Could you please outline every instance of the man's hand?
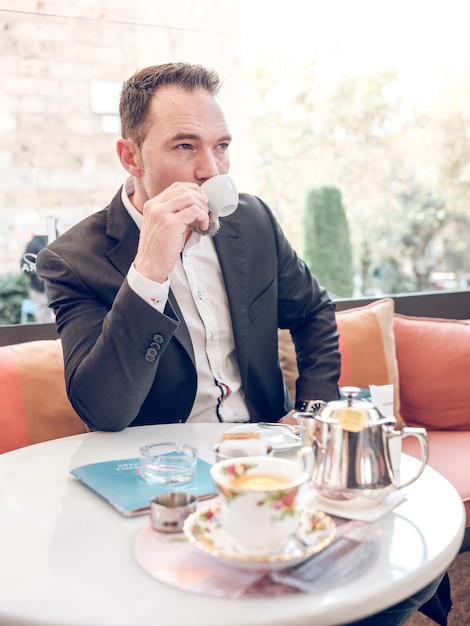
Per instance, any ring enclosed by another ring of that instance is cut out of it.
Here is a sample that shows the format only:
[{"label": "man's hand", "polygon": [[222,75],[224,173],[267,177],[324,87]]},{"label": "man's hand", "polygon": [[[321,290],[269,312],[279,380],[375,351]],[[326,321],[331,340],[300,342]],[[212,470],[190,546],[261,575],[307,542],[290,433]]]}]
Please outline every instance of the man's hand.
[{"label": "man's hand", "polygon": [[145,202],[143,209],[143,218],[138,248],[134,263],[136,270],[145,277],[160,283],[165,282],[174,267],[188,237],[188,225],[195,223],[202,229],[207,229],[209,225],[209,216],[206,196],[195,183],[185,183],[175,182],[161,193]]},{"label": "man's hand", "polygon": [[298,425],[297,421],[293,416],[297,411],[294,409],[287,414],[279,420],[279,423]]}]

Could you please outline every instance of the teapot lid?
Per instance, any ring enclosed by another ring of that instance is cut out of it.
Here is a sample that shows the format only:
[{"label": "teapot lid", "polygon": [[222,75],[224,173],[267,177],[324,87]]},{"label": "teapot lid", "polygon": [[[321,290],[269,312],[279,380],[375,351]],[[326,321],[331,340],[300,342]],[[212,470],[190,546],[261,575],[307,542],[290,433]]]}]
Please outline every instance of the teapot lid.
[{"label": "teapot lid", "polygon": [[358,432],[367,427],[386,424],[395,424],[397,420],[392,416],[386,417],[368,400],[357,398],[361,391],[360,387],[348,386],[340,387],[340,392],[344,399],[330,402],[320,409],[316,417],[321,420],[338,423],[345,430],[353,432]]}]

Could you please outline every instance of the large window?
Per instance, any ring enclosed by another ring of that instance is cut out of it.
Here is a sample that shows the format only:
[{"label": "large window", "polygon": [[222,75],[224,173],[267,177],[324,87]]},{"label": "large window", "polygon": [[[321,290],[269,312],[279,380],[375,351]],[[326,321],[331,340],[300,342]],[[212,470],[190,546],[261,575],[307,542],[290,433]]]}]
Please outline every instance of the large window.
[{"label": "large window", "polygon": [[470,4],[465,0],[330,0],[296,0],[274,3],[270,0],[189,0],[177,11],[173,0],[91,3],[80,0],[63,0],[36,8],[24,0],[5,1],[0,10],[2,57],[0,220],[0,323],[35,320],[37,308],[31,289],[35,253],[26,251],[27,244],[56,236],[77,221],[106,205],[125,176],[114,151],[120,127],[116,112],[120,83],[139,67],[170,60],[186,60],[214,67],[224,80],[221,96],[233,132],[232,173],[240,189],[260,195],[273,209],[292,243],[333,295],[342,296],[442,289],[468,289],[470,278],[470,257],[467,244],[470,224],[470,43],[466,31],[470,16]]}]

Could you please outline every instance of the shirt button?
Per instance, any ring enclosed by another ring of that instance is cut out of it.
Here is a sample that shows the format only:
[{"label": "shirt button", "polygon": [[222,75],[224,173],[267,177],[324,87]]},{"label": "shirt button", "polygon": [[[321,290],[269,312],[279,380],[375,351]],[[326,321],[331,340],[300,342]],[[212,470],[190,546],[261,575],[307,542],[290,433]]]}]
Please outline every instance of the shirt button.
[{"label": "shirt button", "polygon": [[160,344],[163,343],[164,339],[163,335],[159,334],[155,334],[153,337],[153,340],[158,343]]}]

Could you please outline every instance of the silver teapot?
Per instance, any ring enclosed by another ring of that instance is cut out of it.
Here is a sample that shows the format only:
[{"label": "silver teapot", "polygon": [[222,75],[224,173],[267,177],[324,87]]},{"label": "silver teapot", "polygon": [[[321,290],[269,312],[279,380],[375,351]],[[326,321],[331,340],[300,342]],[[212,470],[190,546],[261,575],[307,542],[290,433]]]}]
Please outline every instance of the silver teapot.
[{"label": "silver teapot", "polygon": [[[392,491],[408,486],[420,476],[426,465],[428,458],[428,443],[426,429],[405,427],[401,431],[395,429],[396,423],[395,417],[385,417],[368,401],[356,399],[361,389],[354,387],[344,387],[339,391],[347,399],[326,403],[316,414],[299,412],[294,415],[301,428],[304,447],[303,452],[309,452],[311,464],[309,471],[314,486],[320,494],[328,498],[338,500],[351,500],[359,496],[380,501]],[[418,438],[421,449],[421,465],[417,473],[406,482],[400,483],[391,461],[391,441],[411,436]]]}]

